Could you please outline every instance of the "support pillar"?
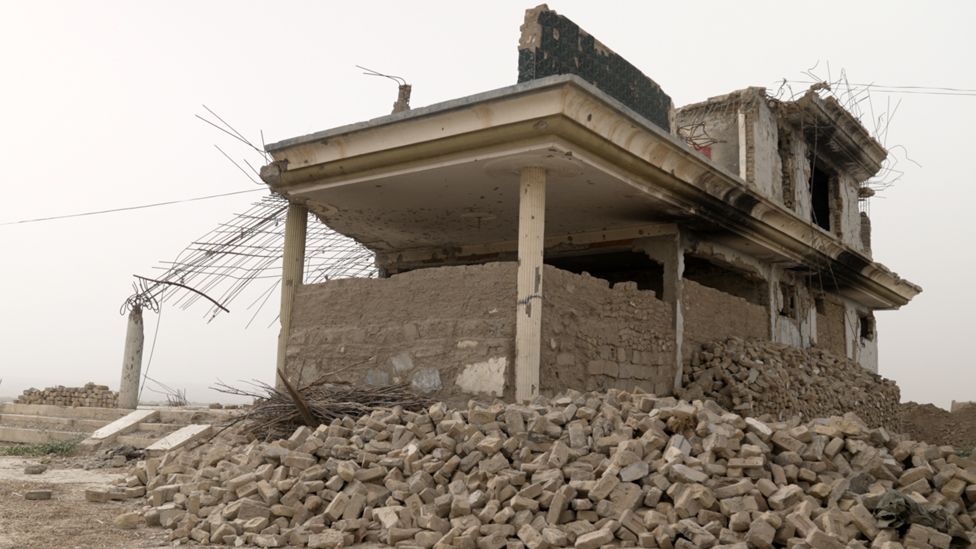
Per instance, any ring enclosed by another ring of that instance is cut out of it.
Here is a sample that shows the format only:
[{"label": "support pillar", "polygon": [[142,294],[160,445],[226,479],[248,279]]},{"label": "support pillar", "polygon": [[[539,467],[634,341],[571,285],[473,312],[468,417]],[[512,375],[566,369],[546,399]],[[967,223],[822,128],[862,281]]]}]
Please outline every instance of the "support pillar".
[{"label": "support pillar", "polygon": [[[293,305],[297,289],[303,282],[303,276],[308,212],[306,207],[300,204],[290,203],[287,212],[286,219],[282,271],[281,300],[279,319],[280,323],[280,330],[278,340],[276,369],[284,374],[287,342],[290,332],[290,328]],[[281,381],[276,373],[276,386],[283,390]]]},{"label": "support pillar", "polygon": [[675,235],[673,242],[673,248],[670,254],[671,261],[665,264],[664,273],[664,300],[672,306],[673,322],[673,327],[675,335],[675,375],[672,389],[676,393],[681,389],[683,373],[683,287],[684,251],[679,233]]},{"label": "support pillar", "polygon": [[118,407],[125,409],[136,409],[138,404],[144,336],[142,310],[137,304],[129,313],[126,335],[118,401]]},{"label": "support pillar", "polygon": [[520,177],[518,243],[518,253],[515,382],[515,398],[517,402],[529,401],[539,394],[541,352],[542,292],[546,186],[546,171],[542,168],[530,167],[521,169]]},{"label": "support pillar", "polygon": [[670,305],[672,314],[672,327],[675,335],[674,368],[675,373],[671,389],[676,392],[681,388],[681,382],[683,374],[683,282],[684,260],[684,246],[679,229],[675,226],[672,233],[647,239],[642,242],[640,248],[651,258],[663,265],[663,292],[661,300]]}]

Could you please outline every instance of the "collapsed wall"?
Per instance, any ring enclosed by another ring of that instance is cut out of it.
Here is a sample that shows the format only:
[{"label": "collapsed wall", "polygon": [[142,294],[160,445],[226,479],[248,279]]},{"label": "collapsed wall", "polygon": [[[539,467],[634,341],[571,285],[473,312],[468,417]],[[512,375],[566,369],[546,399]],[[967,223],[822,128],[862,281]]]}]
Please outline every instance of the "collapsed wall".
[{"label": "collapsed wall", "polygon": [[734,338],[705,344],[692,358],[684,373],[683,386],[680,396],[687,399],[709,398],[727,408],[743,415],[756,417],[768,415],[776,420],[796,416],[806,419],[854,412],[869,425],[898,428],[900,392],[895,383],[862,368],[855,362],[816,348],[802,349],[761,340]]},{"label": "collapsed wall", "polygon": [[118,393],[110,390],[108,386],[95,384],[90,382],[82,387],[72,387],[56,386],[43,389],[29,388],[20,395],[15,402],[19,404],[68,406],[79,407],[92,407],[115,408],[118,404]]}]

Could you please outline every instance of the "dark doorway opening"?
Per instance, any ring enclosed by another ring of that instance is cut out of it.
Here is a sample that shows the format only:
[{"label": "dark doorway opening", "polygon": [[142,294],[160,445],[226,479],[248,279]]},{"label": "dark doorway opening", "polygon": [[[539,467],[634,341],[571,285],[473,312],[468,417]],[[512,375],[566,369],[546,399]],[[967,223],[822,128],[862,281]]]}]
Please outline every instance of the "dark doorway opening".
[{"label": "dark doorway opening", "polygon": [[831,231],[831,213],[830,208],[831,194],[830,190],[831,186],[831,178],[830,174],[818,168],[815,161],[811,165],[811,177],[810,181],[811,203],[811,213],[812,221],[825,230]]}]

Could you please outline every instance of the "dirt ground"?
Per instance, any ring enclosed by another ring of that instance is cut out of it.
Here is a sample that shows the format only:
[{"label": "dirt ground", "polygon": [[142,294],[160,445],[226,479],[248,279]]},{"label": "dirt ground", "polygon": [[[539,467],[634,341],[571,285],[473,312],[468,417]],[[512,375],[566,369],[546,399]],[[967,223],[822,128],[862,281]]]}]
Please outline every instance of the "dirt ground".
[{"label": "dirt ground", "polygon": [[972,407],[953,413],[937,407],[931,404],[919,404],[911,402],[901,404],[901,431],[913,439],[940,445],[951,445],[966,453],[973,453],[976,449],[976,408]]},{"label": "dirt ground", "polygon": [[[48,471],[38,475],[24,475],[23,470],[27,463],[46,462],[48,458],[0,457],[0,549],[67,548],[87,549],[92,548],[135,549],[168,545],[163,529],[143,528],[136,530],[122,530],[115,527],[112,521],[119,514],[140,508],[142,501],[97,503],[85,502],[84,490],[89,487],[106,485],[125,472],[124,468],[83,469],[84,465],[90,463],[90,458],[51,458]],[[22,495],[30,489],[52,489],[52,499],[45,501],[27,501]]]}]

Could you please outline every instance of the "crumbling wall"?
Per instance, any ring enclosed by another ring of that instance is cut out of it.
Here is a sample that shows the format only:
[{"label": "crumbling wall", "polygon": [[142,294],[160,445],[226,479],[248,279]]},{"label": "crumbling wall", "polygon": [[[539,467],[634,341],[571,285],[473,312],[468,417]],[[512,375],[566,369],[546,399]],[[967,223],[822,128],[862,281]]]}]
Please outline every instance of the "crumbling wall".
[{"label": "crumbling wall", "polygon": [[873,338],[859,338],[858,343],[857,361],[861,367],[873,373],[877,373],[879,369],[878,346],[878,337],[876,333]]},{"label": "crumbling wall", "polygon": [[680,136],[693,142],[700,141],[708,144],[708,156],[712,162],[735,175],[740,175],[739,127],[735,104],[731,102],[713,103],[714,99],[704,103],[682,107],[676,111],[675,124]]},{"label": "crumbling wall", "polygon": [[781,183],[782,163],[778,153],[778,131],[776,119],[764,100],[764,96],[760,96],[751,105],[751,110],[746,113],[747,156],[750,167],[747,180],[754,185],[761,194],[779,203],[783,203],[783,189]]},{"label": "crumbling wall", "polygon": [[782,180],[782,161],[779,151],[779,131],[776,116],[767,105],[764,88],[748,88],[722,96],[714,97],[704,102],[683,107],[676,112],[676,126],[681,136],[694,142],[704,140],[709,143],[710,157],[712,161],[734,174],[742,177],[760,194],[772,200],[782,203],[784,199]]},{"label": "crumbling wall", "polygon": [[838,195],[836,203],[838,208],[839,232],[842,242],[856,250],[863,253],[867,251],[861,233],[862,225],[860,213],[858,207],[858,200],[859,186],[857,181],[848,175],[840,175],[838,183]]},{"label": "crumbling wall", "polygon": [[332,371],[334,380],[379,386],[408,381],[418,391],[448,399],[464,387],[469,392],[508,393],[514,351],[516,285],[516,263],[508,262],[423,269],[395,275],[385,279],[344,279],[299,287],[297,292],[286,354],[286,371],[290,378],[304,384]]},{"label": "crumbling wall", "polygon": [[781,142],[780,152],[783,169],[782,173],[784,193],[784,204],[790,206],[800,218],[809,221],[812,215],[811,208],[810,178],[811,174],[809,158],[809,148],[801,131],[795,128],[782,125],[778,129]]},{"label": "crumbling wall", "polygon": [[769,317],[766,307],[752,303],[746,300],[703,285],[686,278],[683,282],[682,304],[684,324],[683,356],[688,357],[703,343],[733,337],[769,339]]},{"label": "crumbling wall", "polygon": [[780,269],[774,269],[772,275],[770,316],[772,327],[772,341],[806,349],[817,342],[817,313],[815,305],[815,299],[803,278],[792,275]]},{"label": "crumbling wall", "polygon": [[674,334],[670,306],[659,299],[653,291],[638,290],[635,282],[616,283],[612,288],[607,281],[584,274],[579,275],[546,265],[543,278],[542,359],[540,375],[543,392],[549,394],[565,389],[598,390],[613,388],[632,390],[636,387],[659,394],[670,394],[675,377]]},{"label": "crumbling wall", "polygon": [[847,337],[845,331],[845,308],[843,304],[831,300],[823,299],[821,307],[817,314],[817,342],[816,346],[829,352],[838,357],[847,357]]},{"label": "crumbling wall", "polygon": [[860,224],[861,251],[870,258],[872,256],[871,233],[871,222],[867,212],[859,212]]}]

